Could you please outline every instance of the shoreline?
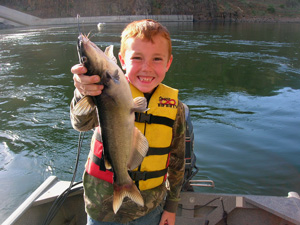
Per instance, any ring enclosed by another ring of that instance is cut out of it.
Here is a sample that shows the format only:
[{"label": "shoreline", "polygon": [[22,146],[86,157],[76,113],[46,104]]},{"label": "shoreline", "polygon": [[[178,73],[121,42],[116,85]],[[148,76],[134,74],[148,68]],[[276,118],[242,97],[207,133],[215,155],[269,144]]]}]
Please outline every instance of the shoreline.
[{"label": "shoreline", "polygon": [[274,18],[266,17],[252,17],[248,18],[244,18],[240,19],[239,20],[238,22],[242,22],[257,23],[300,23],[300,17],[291,18],[287,17],[272,17]]},{"label": "shoreline", "polygon": [[[224,20],[214,19],[208,20],[210,19],[194,20],[181,20],[183,21],[175,20],[159,20],[157,21],[164,22],[178,22],[201,23],[229,23],[242,24],[246,23],[261,24],[293,24],[300,23],[300,18],[263,18],[258,17],[254,18],[243,18],[235,20]],[[43,22],[39,24],[26,25],[12,24],[6,21],[0,20],[0,30],[6,29],[10,29],[27,26],[47,26],[68,25],[77,24],[77,18],[76,20],[68,18],[52,18],[50,19],[41,19],[43,20],[60,21],[58,22],[51,23],[47,22]],[[128,23],[132,21],[133,20],[111,21],[105,21],[101,20],[97,21],[89,21],[88,19],[88,22],[84,21],[80,23],[91,24],[97,24],[102,22],[105,23]],[[149,18],[149,16],[145,17],[143,18]],[[160,16],[158,15],[153,15],[156,16]],[[126,16],[129,17],[133,17],[131,16]],[[67,21],[63,21],[67,19]],[[72,21],[74,22],[70,22],[70,20]],[[115,16],[110,16],[113,17]]]},{"label": "shoreline", "polygon": [[275,16],[277,17],[270,17],[262,16],[260,17],[256,16],[250,17],[252,16],[242,16],[244,17],[240,17],[232,18],[234,17],[229,18],[227,17],[221,18],[223,17],[210,18],[206,18],[206,17],[195,20],[195,18],[193,22],[214,22],[223,23],[221,22],[228,23],[300,23],[300,16],[298,17],[281,17]]},{"label": "shoreline", "polygon": [[[277,24],[292,23],[300,23],[300,17],[248,17],[246,16],[238,18],[229,18],[223,17],[209,18],[205,17],[197,19],[194,18],[193,15],[127,15],[123,16],[106,16],[84,17],[79,18],[81,24],[115,23],[127,23],[131,22],[135,20],[148,19],[152,19],[156,20],[160,22],[178,22],[201,23],[237,23],[235,24],[244,23],[267,23],[272,24],[279,23]],[[73,25],[78,23],[78,19],[76,17],[54,18],[41,18],[37,17],[11,9],[6,7],[0,6],[0,29],[8,29],[27,26],[45,26],[68,25]]]}]

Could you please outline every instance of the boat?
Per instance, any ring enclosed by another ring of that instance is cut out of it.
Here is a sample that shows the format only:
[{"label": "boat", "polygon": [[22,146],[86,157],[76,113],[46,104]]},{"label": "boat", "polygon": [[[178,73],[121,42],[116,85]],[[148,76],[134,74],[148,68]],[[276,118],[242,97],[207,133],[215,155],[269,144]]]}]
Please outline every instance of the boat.
[{"label": "boat", "polygon": [[[211,225],[221,225],[225,224],[232,225],[294,225],[300,224],[300,196],[296,193],[290,193],[288,197],[267,196],[247,195],[213,194],[189,191],[182,191],[181,198],[176,216],[176,225],[196,224]],[[70,182],[60,180],[55,176],[50,176],[6,219],[2,225],[42,225],[53,203],[62,192],[69,187]],[[82,183],[80,183],[65,200],[63,204],[54,217],[50,225],[86,225],[86,214],[84,208]]]},{"label": "boat", "polygon": [[[214,182],[211,180],[195,180],[191,179],[199,172],[196,166],[196,159],[193,148],[194,136],[188,108],[185,105],[186,109],[187,130],[186,130],[185,175],[181,193],[180,200],[176,215],[176,225],[198,224],[209,225],[300,225],[300,198],[298,193],[294,192],[289,192],[287,196],[269,196],[247,195],[204,193],[194,191],[194,186],[214,187]],[[55,176],[49,176],[1,225],[86,225],[86,215],[84,207],[82,182],[73,183],[73,181],[61,181]]]}]

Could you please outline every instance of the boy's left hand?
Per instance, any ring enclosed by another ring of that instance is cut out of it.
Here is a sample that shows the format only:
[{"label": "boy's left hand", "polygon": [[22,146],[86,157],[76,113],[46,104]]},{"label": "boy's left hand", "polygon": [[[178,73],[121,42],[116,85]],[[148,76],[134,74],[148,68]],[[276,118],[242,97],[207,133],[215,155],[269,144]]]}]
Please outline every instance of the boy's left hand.
[{"label": "boy's left hand", "polygon": [[158,224],[161,225],[175,225],[176,214],[174,213],[169,212],[167,211],[163,211],[163,212],[160,223]]}]

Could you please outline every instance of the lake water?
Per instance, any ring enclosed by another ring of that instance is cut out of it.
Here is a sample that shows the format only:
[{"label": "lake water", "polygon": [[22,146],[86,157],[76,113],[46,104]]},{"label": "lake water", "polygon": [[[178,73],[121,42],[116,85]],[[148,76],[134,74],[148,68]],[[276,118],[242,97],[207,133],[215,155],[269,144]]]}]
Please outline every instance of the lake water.
[{"label": "lake water", "polygon": [[[300,24],[218,24],[186,23],[166,23],[172,37],[174,61],[164,83],[180,90],[180,99],[190,107],[195,135],[195,152],[199,169],[196,179],[211,179],[215,182],[216,188],[196,188],[196,191],[207,192],[286,196],[289,191],[300,192],[300,38]],[[0,223],[50,175],[55,175],[64,180],[71,180],[76,158],[78,133],[72,129],[69,118],[69,105],[74,89],[70,67],[78,62],[76,47],[78,31],[75,27],[22,28],[9,30],[0,30],[1,55],[0,86],[0,113],[1,117],[0,136]],[[91,31],[91,39],[102,48],[111,44],[115,45],[115,55],[119,48],[119,36],[125,24],[107,24],[101,32],[97,32],[96,26],[83,26],[82,30],[87,33]],[[84,141],[77,179],[80,180],[89,148],[90,137],[92,133],[88,132]]]}]

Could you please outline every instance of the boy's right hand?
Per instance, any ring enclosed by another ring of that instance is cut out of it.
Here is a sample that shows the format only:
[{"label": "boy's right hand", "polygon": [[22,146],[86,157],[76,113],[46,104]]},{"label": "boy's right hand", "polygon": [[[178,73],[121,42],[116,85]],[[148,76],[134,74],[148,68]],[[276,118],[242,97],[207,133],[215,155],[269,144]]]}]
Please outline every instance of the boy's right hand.
[{"label": "boy's right hand", "polygon": [[84,75],[87,71],[87,70],[83,65],[79,64],[75,65],[71,68],[71,71],[73,74],[74,85],[81,94],[84,95],[96,96],[101,94],[104,87],[105,86],[102,85],[96,84],[100,82],[100,78],[98,75],[94,75],[90,76]]}]

